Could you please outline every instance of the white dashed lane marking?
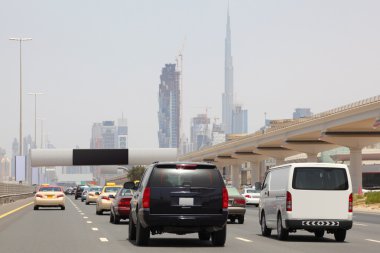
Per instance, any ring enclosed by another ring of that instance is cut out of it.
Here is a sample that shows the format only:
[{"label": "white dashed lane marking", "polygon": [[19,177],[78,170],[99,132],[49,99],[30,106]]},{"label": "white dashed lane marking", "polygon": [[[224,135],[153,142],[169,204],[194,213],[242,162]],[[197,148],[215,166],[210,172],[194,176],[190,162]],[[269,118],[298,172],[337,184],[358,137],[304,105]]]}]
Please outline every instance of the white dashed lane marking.
[{"label": "white dashed lane marking", "polygon": [[246,238],[236,237],[237,240],[240,240],[246,242],[254,242],[252,240],[244,239]]},{"label": "white dashed lane marking", "polygon": [[91,224],[93,222],[91,221],[87,221],[88,224]]},{"label": "white dashed lane marking", "polygon": [[86,216],[83,217],[84,219],[88,219],[88,217]]},{"label": "white dashed lane marking", "polygon": [[96,227],[92,228],[93,231],[98,231],[98,228],[94,228]]},{"label": "white dashed lane marking", "polygon": [[100,238],[98,239],[102,242],[108,242],[108,239],[106,238]]},{"label": "white dashed lane marking", "polygon": [[371,239],[364,239],[371,242],[380,243],[380,241]]},{"label": "white dashed lane marking", "polygon": [[368,225],[360,223],[352,223],[356,226],[363,226],[367,227]]}]

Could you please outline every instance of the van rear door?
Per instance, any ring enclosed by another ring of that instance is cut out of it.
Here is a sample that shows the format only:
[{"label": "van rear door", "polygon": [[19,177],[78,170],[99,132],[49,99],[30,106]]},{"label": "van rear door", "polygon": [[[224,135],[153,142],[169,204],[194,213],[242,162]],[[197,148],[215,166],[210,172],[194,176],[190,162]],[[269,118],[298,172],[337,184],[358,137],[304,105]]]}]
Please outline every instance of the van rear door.
[{"label": "van rear door", "polygon": [[292,199],[292,207],[291,216],[295,219],[349,219],[349,214],[348,210],[349,206],[349,196],[351,193],[351,188],[349,180],[349,176],[346,168],[322,167],[295,167],[293,174],[291,195]]},{"label": "van rear door", "polygon": [[149,183],[151,190],[150,201],[150,213],[153,214],[218,214],[222,211],[222,191],[224,184],[221,175],[214,165],[194,165],[178,166],[158,165],[153,171]]}]

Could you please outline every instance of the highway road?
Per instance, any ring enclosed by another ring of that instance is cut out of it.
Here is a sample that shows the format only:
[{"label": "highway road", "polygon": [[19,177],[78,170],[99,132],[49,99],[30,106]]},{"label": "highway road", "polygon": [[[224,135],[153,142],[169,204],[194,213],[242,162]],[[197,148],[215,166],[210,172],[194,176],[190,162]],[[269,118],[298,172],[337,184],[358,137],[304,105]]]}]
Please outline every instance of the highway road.
[{"label": "highway road", "polygon": [[275,231],[270,239],[261,236],[257,215],[257,208],[250,206],[247,209],[245,224],[228,224],[228,236],[226,244],[223,248],[214,247],[208,242],[199,241],[196,234],[181,236],[166,234],[153,236],[148,247],[137,247],[126,239],[128,234],[128,222],[125,221],[118,225],[110,224],[108,215],[96,216],[94,205],[87,206],[79,200],[74,200],[71,196],[66,199],[66,210],[49,209],[34,211],[33,205],[29,205],[17,211],[3,216],[16,208],[29,204],[34,199],[26,199],[10,204],[0,206],[0,252],[15,253],[25,252],[30,253],[49,253],[78,252],[82,253],[93,252],[176,252],[218,252],[279,252],[283,253],[292,252],[342,252],[346,253],[355,252],[379,252],[380,244],[380,215],[356,213],[354,215],[354,228],[348,232],[346,242],[342,243],[336,243],[331,234],[320,240],[316,239],[313,234],[306,232],[300,232],[290,235],[289,240],[284,242],[275,240]]}]

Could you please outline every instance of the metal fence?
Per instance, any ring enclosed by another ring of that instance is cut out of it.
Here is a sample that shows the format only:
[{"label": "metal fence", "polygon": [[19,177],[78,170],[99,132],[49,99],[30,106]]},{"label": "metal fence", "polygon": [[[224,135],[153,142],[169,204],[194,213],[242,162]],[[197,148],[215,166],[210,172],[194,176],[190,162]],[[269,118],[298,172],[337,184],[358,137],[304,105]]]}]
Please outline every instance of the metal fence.
[{"label": "metal fence", "polygon": [[35,189],[35,187],[33,186],[26,185],[15,183],[4,183],[0,182],[0,205],[6,203],[12,202],[14,201],[32,196]]}]

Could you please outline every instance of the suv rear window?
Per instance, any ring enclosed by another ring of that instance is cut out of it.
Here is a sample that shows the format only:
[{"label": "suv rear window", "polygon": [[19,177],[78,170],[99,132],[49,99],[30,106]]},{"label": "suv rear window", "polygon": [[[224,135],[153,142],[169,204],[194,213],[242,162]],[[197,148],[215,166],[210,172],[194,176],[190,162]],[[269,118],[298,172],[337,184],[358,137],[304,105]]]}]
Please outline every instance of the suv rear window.
[{"label": "suv rear window", "polygon": [[341,168],[323,168],[319,167],[311,168],[304,168],[300,167],[294,169],[293,180],[292,186],[294,189],[307,190],[348,190],[348,181],[347,177],[346,170]]},{"label": "suv rear window", "polygon": [[156,167],[153,171],[150,181],[150,186],[153,187],[202,187],[213,188],[221,186],[222,182],[219,172],[215,168],[209,169],[187,169],[165,168],[158,168]]}]

